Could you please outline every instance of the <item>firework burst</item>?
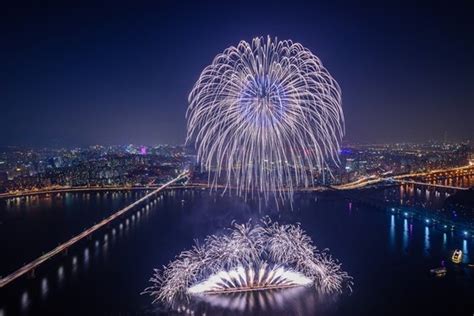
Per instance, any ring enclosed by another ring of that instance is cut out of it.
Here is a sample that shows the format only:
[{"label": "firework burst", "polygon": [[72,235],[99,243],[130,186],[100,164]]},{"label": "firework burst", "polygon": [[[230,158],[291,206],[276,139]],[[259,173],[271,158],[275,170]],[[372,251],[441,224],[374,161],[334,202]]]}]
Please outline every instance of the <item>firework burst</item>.
[{"label": "firework burst", "polygon": [[352,281],[351,277],[341,269],[341,265],[325,251],[321,252],[313,245],[311,240],[304,232],[299,225],[280,225],[265,218],[260,224],[234,224],[227,234],[208,236],[202,245],[197,244],[190,250],[184,251],[160,271],[156,270],[151,281],[153,285],[144,291],[153,296],[155,300],[171,305],[183,299],[187,299],[191,296],[285,288],[303,286],[313,286],[319,293],[328,294],[340,293],[346,289],[351,289]]},{"label": "firework burst", "polygon": [[236,47],[232,46],[214,58],[212,64],[206,67],[195,84],[189,96],[187,143],[194,139],[201,168],[209,172],[209,185],[216,188],[222,180],[226,189],[233,189],[241,196],[253,195],[264,196],[267,202],[271,192],[277,200],[292,197],[294,188],[311,186],[316,173],[323,172],[330,162],[338,162],[339,143],[344,133],[344,120],[341,105],[341,92],[337,83],[314,54],[300,44],[289,41],[266,38],[254,38],[252,42],[241,41]]}]

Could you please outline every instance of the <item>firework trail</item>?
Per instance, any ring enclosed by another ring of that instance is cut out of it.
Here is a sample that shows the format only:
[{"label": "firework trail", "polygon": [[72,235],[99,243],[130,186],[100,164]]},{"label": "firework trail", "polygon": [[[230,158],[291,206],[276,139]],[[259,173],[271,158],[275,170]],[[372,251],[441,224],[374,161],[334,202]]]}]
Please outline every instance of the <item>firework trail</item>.
[{"label": "firework trail", "polygon": [[236,47],[232,46],[214,58],[213,63],[204,69],[189,95],[187,142],[195,141],[198,159],[202,169],[209,172],[209,183],[213,188],[223,181],[226,189],[233,189],[241,196],[253,195],[262,196],[267,200],[272,192],[276,200],[292,198],[294,189],[302,186],[307,187],[311,185],[316,174],[325,170],[330,162],[338,162],[339,143],[344,133],[344,120],[341,105],[341,92],[337,83],[314,54],[299,43],[262,37],[253,39],[251,43],[242,40]]},{"label": "firework trail", "polygon": [[227,234],[208,236],[202,245],[197,244],[190,250],[184,251],[160,271],[155,269],[155,275],[151,278],[152,286],[146,289],[144,293],[148,293],[156,300],[172,306],[194,295],[201,295],[287,288],[301,286],[313,286],[319,293],[328,294],[335,294],[343,292],[345,288],[351,289],[352,279],[346,272],[341,269],[341,265],[326,252],[319,252],[312,242],[299,225],[281,225],[266,218],[259,224],[234,224]]}]

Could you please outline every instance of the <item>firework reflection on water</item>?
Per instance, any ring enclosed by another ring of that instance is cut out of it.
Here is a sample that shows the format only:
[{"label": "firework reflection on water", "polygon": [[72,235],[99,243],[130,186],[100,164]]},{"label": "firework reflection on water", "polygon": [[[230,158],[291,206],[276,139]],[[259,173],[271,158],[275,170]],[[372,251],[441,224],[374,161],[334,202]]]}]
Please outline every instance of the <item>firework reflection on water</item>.
[{"label": "firework reflection on water", "polygon": [[334,308],[337,297],[333,295],[323,295],[316,293],[313,289],[304,287],[296,287],[292,288],[268,290],[264,291],[258,291],[227,293],[223,294],[203,295],[188,301],[184,301],[178,306],[177,311],[179,313],[199,315],[249,315],[253,314],[264,315],[314,315]]}]

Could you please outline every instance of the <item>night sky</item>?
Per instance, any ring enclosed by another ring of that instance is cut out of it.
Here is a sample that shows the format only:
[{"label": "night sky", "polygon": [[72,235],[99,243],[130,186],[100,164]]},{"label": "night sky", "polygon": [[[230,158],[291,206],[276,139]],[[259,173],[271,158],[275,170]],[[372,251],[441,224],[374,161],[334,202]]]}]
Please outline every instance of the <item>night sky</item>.
[{"label": "night sky", "polygon": [[280,3],[273,1],[266,3],[231,1],[208,2],[158,1],[127,7],[111,2],[103,6],[72,8],[50,4],[23,5],[15,8],[2,6],[0,15],[0,104],[1,110],[0,145],[48,146],[134,143],[138,144],[183,143],[186,130],[185,114],[188,94],[203,68],[210,63],[215,55],[242,40],[250,41],[253,37],[270,35],[299,42],[316,54],[342,87],[346,125],[346,141],[367,142],[420,141],[446,138],[452,140],[474,139],[474,11],[465,2],[445,1],[439,6],[395,6],[379,0],[377,6],[367,4],[350,5],[331,1],[332,5],[318,3],[306,4],[291,0]]}]

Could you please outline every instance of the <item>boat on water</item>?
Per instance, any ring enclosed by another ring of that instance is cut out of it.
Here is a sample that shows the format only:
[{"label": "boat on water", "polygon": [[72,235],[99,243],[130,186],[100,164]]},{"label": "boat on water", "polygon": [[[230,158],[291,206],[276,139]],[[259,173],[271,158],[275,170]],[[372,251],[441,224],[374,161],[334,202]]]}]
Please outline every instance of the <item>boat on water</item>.
[{"label": "boat on water", "polygon": [[471,263],[467,265],[469,266],[467,267],[474,268],[474,263]]},{"label": "boat on water", "polygon": [[447,271],[446,267],[438,267],[440,268],[435,268],[430,270],[431,273],[437,276],[442,276],[446,275]]},{"label": "boat on water", "polygon": [[456,263],[457,264],[461,263],[463,255],[463,253],[460,249],[456,249],[453,253],[452,258],[451,257],[452,262]]}]

